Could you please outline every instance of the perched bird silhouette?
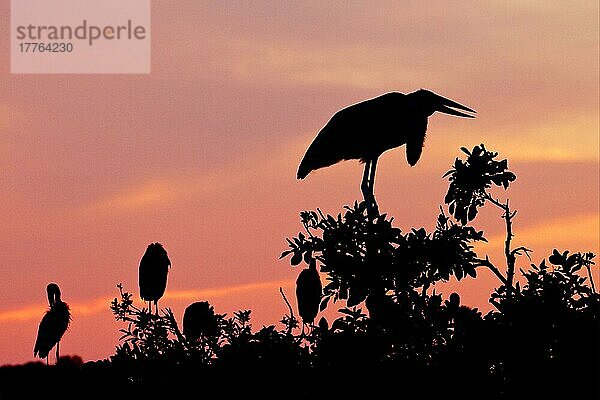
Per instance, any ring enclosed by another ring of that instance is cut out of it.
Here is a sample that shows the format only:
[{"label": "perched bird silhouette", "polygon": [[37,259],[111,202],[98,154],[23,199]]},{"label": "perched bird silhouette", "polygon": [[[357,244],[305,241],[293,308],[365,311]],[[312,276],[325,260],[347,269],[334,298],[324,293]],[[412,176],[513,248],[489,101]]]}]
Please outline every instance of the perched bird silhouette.
[{"label": "perched bird silhouette", "polygon": [[147,248],[140,262],[139,271],[139,277],[140,297],[149,303],[149,311],[152,312],[151,307],[151,302],[154,302],[156,314],[158,314],[158,301],[163,295],[165,291],[167,282],[167,276],[171,263],[166,251],[160,243],[151,243]]},{"label": "perched bird silhouette", "polygon": [[393,300],[386,293],[385,289],[380,287],[376,289],[372,289],[370,294],[366,297],[365,304],[366,307],[369,312],[369,317],[374,323],[379,324],[394,320],[394,314],[396,313],[397,307]]},{"label": "perched bird silhouette", "polygon": [[320,131],[307,150],[298,168],[297,178],[302,179],[314,170],[332,165],[344,160],[357,159],[365,165],[361,188],[368,210],[377,212],[377,206],[374,195],[374,183],[377,160],[383,152],[406,144],[406,155],[409,165],[414,166],[420,158],[425,139],[428,117],[436,111],[461,117],[474,118],[474,116],[454,109],[475,113],[474,110],[425,89],[421,89],[409,94],[392,92],[352,105],[337,112]]},{"label": "perched bird silhouette", "polygon": [[447,307],[450,309],[458,309],[460,305],[460,297],[457,293],[453,292],[449,297],[449,298],[446,303]]},{"label": "perched bird silhouette", "polygon": [[200,336],[213,337],[217,335],[218,331],[218,322],[212,307],[207,301],[193,303],[186,308],[184,312],[183,323],[183,333],[187,340],[192,341],[197,340]]},{"label": "perched bird silhouette", "polygon": [[316,268],[316,263],[313,259],[309,265],[309,267],[301,271],[296,281],[296,294],[299,313],[303,321],[302,331],[304,332],[304,324],[312,325],[317,314],[318,314],[320,302],[322,297],[322,286],[320,278]]},{"label": "perched bird silhouette", "polygon": [[450,315],[453,319],[456,316],[460,307],[460,297],[457,293],[453,292],[449,297],[449,299],[445,301],[445,304]]},{"label": "perched bird silhouette", "polygon": [[68,327],[71,320],[69,306],[61,300],[61,293],[58,285],[54,283],[47,284],[47,294],[50,307],[43,317],[39,325],[37,337],[34,349],[34,356],[41,358],[45,358],[48,365],[48,355],[51,349],[56,345],[56,359],[58,362],[59,356],[59,345],[61,339]]}]

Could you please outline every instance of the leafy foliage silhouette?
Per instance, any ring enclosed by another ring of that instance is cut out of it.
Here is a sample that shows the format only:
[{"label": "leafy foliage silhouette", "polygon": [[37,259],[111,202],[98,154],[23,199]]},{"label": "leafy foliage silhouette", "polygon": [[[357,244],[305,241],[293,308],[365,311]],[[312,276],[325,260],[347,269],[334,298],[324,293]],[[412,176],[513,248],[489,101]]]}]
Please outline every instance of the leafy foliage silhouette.
[{"label": "leafy foliage silhouette", "polygon": [[[514,210],[493,196],[491,190],[494,186],[508,189],[517,176],[508,169],[508,160],[497,160],[497,153],[488,151],[483,144],[472,149],[460,148],[467,156],[466,160],[457,159],[446,175],[450,183],[445,199],[452,221],[441,207],[434,233],[415,228],[404,234],[392,225],[393,219],[384,214],[373,217],[366,214],[364,202],[345,209],[345,214],[325,215],[320,211],[304,211],[300,215],[304,231],[288,241],[288,248],[280,257],[290,256],[291,266],[317,261],[329,284],[325,285],[321,312],[332,302],[345,301],[347,306],[339,310],[342,315],[320,341],[316,352],[320,362],[341,368],[348,365],[360,365],[366,370],[386,365],[392,366],[416,388],[426,380],[448,383],[467,382],[462,390],[482,388],[491,396],[513,396],[529,392],[533,395],[565,393],[598,394],[597,376],[599,372],[600,302],[591,274],[594,253],[554,252],[547,260],[556,267],[550,270],[544,261],[539,265],[531,264],[530,270],[520,270],[524,283],[515,282],[516,257],[532,253],[527,247],[512,247]],[[443,303],[440,295],[428,292],[431,287],[452,277],[460,280],[467,276],[475,278],[479,267],[488,268],[501,282],[489,300],[497,308],[483,317],[479,311],[462,305],[456,293]],[[487,257],[481,259],[472,248],[475,243],[486,240],[482,232],[469,225],[487,202],[501,210],[506,228],[504,252],[507,267],[504,272]],[[548,373],[561,374],[562,382],[544,386],[539,384]],[[358,306],[364,302],[368,317]]]},{"label": "leafy foliage silhouette", "polygon": [[508,170],[508,163],[506,159],[499,161],[494,160],[498,153],[488,151],[483,144],[470,151],[464,147],[460,149],[469,157],[464,161],[456,157],[453,168],[444,174],[444,177],[449,177],[450,185],[444,202],[449,205],[449,212],[463,225],[475,218],[479,207],[483,206],[486,200],[490,200],[491,197],[488,190],[494,185],[508,189],[510,183],[516,179],[516,175]]},{"label": "leafy foliage silhouette", "polygon": [[151,360],[173,355],[184,350],[184,342],[173,339],[171,334],[181,336],[171,309],[161,310],[161,315],[152,313],[150,309],[133,306],[133,295],[123,290],[123,286],[119,283],[120,300],[116,298],[111,303],[111,309],[116,320],[126,322],[128,328],[119,330],[123,334],[120,338],[124,343],[116,347],[116,353],[113,359],[118,360],[123,358]]},{"label": "leafy foliage silhouette", "polygon": [[[403,393],[427,391],[429,397],[459,393],[464,397],[512,397],[525,394],[554,396],[559,393],[597,395],[600,299],[591,274],[595,254],[554,251],[547,259],[520,270],[520,277],[515,278],[518,255],[530,257],[531,249],[512,246],[515,210],[492,195],[493,187],[508,189],[517,176],[508,169],[508,160],[500,160],[482,144],[471,149],[461,148],[467,159],[457,158],[445,176],[449,181],[449,187],[439,214],[433,232],[417,227],[404,233],[387,214],[372,215],[363,202],[344,207],[343,213],[328,216],[320,210],[300,212],[300,220],[304,231],[287,240],[288,248],[280,254],[295,268],[303,264],[317,268],[326,279],[319,311],[339,303],[338,316],[331,324],[323,317],[305,334],[282,292],[290,313],[280,320],[282,327],[268,326],[253,332],[249,311],[238,311],[231,317],[216,313],[208,302],[194,303],[198,320],[192,324],[189,314],[182,335],[170,308],[154,314],[133,305],[132,296],[119,285],[120,295],[111,305],[115,318],[128,324],[111,362],[116,365],[138,365],[136,381],[149,382],[149,374],[141,367],[155,361],[177,375],[192,371],[235,371],[244,376],[266,370],[285,391],[286,373],[304,381],[312,374],[340,383],[322,395],[397,394],[401,383]],[[477,278],[479,268],[486,268],[498,278],[499,284],[489,298],[495,309],[484,316],[480,311],[463,304],[456,292],[445,298],[435,290],[436,284],[453,279]],[[483,232],[470,225],[487,203],[501,210],[506,230],[504,249],[505,267],[500,267],[475,252],[474,244],[487,241]],[[380,378],[377,385],[363,386],[347,381],[345,375],[364,376],[375,372]],[[546,376],[561,376],[550,385],[542,384]],[[392,370],[396,378],[383,380]]]},{"label": "leafy foliage silhouette", "polygon": [[[325,281],[319,311],[338,306],[334,321],[318,316],[306,334],[282,290],[289,313],[283,316],[279,326],[272,325],[253,330],[250,310],[237,311],[231,316],[217,313],[207,300],[194,303],[187,309],[182,333],[170,308],[154,313],[134,305],[133,296],[118,285],[119,295],[110,305],[116,321],[126,324],[114,355],[107,360],[75,366],[56,365],[92,385],[98,379],[109,381],[135,397],[154,396],[161,390],[172,395],[177,387],[186,394],[191,384],[227,395],[274,397],[302,397],[318,393],[319,397],[395,396],[413,394],[426,398],[459,396],[463,398],[514,398],[599,397],[600,355],[600,299],[592,275],[595,254],[554,250],[548,258],[534,264],[527,247],[512,245],[515,210],[495,196],[493,190],[508,190],[517,177],[508,168],[508,162],[482,145],[461,149],[467,158],[458,158],[445,176],[450,184],[433,231],[415,227],[404,233],[387,214],[372,215],[363,202],[347,206],[338,215],[326,215],[319,209],[299,213],[303,231],[289,239],[280,259],[287,258],[294,269],[303,264],[316,267]],[[446,296],[436,292],[436,285],[452,279],[477,279],[482,268],[491,271],[499,281],[489,300],[494,309],[486,314],[461,302],[457,292]],[[486,204],[500,210],[505,229],[503,266],[475,252],[475,244],[486,241],[483,232],[471,225]],[[27,367],[28,375],[51,382],[57,376],[43,371],[56,371],[37,364]],[[516,268],[520,255],[530,259],[526,267]],[[258,382],[267,382],[267,390]]]}]

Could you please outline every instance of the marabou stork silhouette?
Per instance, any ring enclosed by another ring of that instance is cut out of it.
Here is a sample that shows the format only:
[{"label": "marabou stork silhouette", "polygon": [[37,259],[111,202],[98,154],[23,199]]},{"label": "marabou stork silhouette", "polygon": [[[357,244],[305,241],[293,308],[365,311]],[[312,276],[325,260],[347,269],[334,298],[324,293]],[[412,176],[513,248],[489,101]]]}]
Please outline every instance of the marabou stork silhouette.
[{"label": "marabou stork silhouette", "polygon": [[206,301],[194,302],[185,309],[183,320],[183,334],[188,341],[194,341],[203,336],[207,337],[216,336],[218,332],[218,322],[212,306]]},{"label": "marabou stork silhouette", "polygon": [[450,295],[448,300],[446,300],[445,304],[450,315],[453,319],[457,314],[460,307],[460,296],[455,292]]},{"label": "marabou stork silhouette", "polygon": [[139,271],[139,278],[140,296],[143,300],[148,301],[149,311],[152,312],[151,307],[151,302],[154,302],[156,314],[158,314],[158,301],[163,295],[165,291],[167,282],[167,276],[171,263],[166,251],[160,243],[151,243],[147,248],[140,262]]},{"label": "marabou stork silhouette", "polygon": [[458,109],[473,113],[474,110],[425,89],[421,89],[409,94],[392,92],[352,105],[337,112],[320,131],[307,150],[298,168],[297,178],[302,179],[314,170],[332,165],[344,160],[357,159],[365,165],[361,188],[369,213],[378,214],[377,206],[374,195],[374,183],[377,160],[383,152],[406,144],[406,155],[409,165],[414,166],[420,158],[425,139],[428,117],[436,111],[461,117],[474,118],[474,116],[455,110]]},{"label": "marabou stork silhouette", "polygon": [[319,310],[319,307],[322,296],[322,286],[320,278],[316,268],[316,262],[312,259],[308,267],[301,272],[296,281],[296,293],[298,310],[303,322],[302,331],[304,334],[304,328],[305,324],[312,326]]},{"label": "marabou stork silhouette", "polygon": [[61,294],[58,285],[54,283],[47,284],[47,294],[50,307],[43,317],[39,325],[37,337],[34,349],[34,356],[41,358],[45,358],[48,365],[48,356],[51,349],[56,345],[56,360],[58,363],[59,357],[59,347],[60,341],[67,329],[71,320],[69,306],[60,299]]}]

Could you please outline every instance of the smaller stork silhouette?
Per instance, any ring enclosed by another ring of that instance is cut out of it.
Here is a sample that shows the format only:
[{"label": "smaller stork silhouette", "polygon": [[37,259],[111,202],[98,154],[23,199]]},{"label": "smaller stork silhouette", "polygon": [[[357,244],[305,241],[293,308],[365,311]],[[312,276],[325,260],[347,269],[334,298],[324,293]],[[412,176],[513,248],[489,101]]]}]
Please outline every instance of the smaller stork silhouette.
[{"label": "smaller stork silhouette", "polygon": [[379,156],[386,151],[406,144],[406,155],[408,163],[414,167],[421,155],[427,128],[428,118],[436,111],[461,117],[474,118],[474,116],[455,110],[458,109],[475,114],[474,110],[424,89],[408,94],[392,92],[352,105],[337,112],[320,131],[307,150],[298,168],[297,179],[304,179],[311,171],[332,165],[344,160],[357,159],[365,165],[361,188],[369,214],[378,214],[374,193],[375,172]]},{"label": "smaller stork silhouette", "polygon": [[183,334],[188,341],[195,341],[202,336],[207,337],[213,337],[217,335],[219,330],[218,321],[215,314],[214,309],[206,300],[201,302],[194,302],[185,309],[183,320]]},{"label": "smaller stork silhouette", "polygon": [[39,325],[37,337],[34,349],[34,355],[42,359],[46,358],[46,363],[48,366],[48,356],[51,349],[56,345],[56,360],[58,363],[59,357],[59,345],[62,337],[68,328],[71,318],[68,304],[61,300],[61,293],[58,285],[54,283],[47,284],[47,292],[50,308],[44,315]]},{"label": "smaller stork silhouette", "polygon": [[139,269],[139,280],[140,296],[143,300],[148,301],[149,311],[152,312],[151,302],[154,302],[156,315],[158,315],[158,301],[163,295],[166,288],[168,271],[171,263],[166,251],[160,243],[151,243],[147,248],[140,262]]},{"label": "smaller stork silhouette", "polygon": [[309,267],[303,270],[299,275],[296,282],[296,293],[298,310],[303,322],[302,333],[304,333],[304,326],[307,325],[312,326],[319,310],[319,307],[322,296],[322,286],[320,278],[316,268],[316,264],[315,260],[311,260]]}]

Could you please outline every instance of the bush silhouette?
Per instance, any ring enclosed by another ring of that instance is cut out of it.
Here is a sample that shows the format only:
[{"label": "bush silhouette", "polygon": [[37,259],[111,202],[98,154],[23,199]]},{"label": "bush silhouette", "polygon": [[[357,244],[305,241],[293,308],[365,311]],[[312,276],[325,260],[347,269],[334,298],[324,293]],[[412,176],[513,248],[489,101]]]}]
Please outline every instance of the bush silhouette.
[{"label": "bush silhouette", "polygon": [[[307,397],[407,396],[413,394],[426,398],[457,396],[461,398],[538,398],[575,397],[598,398],[600,369],[600,299],[592,276],[595,254],[555,250],[543,262],[532,263],[528,247],[512,245],[515,210],[491,194],[494,187],[508,190],[516,179],[506,160],[497,160],[497,154],[480,145],[470,150],[462,148],[466,159],[457,158],[445,176],[450,184],[433,231],[416,228],[403,232],[389,215],[369,213],[364,202],[356,202],[335,216],[318,210],[299,213],[303,231],[287,240],[287,248],[281,254],[295,269],[304,264],[317,269],[324,281],[319,311],[336,306],[338,314],[332,322],[318,315],[308,330],[302,328],[282,290],[281,294],[290,311],[276,324],[253,330],[249,309],[221,315],[204,298],[187,308],[182,331],[169,307],[154,313],[133,304],[133,295],[118,284],[119,295],[109,306],[116,320],[123,323],[121,340],[109,360],[81,364],[76,357],[66,358],[51,368],[39,363],[16,369],[0,369],[0,374],[19,386],[28,374],[43,382],[55,381],[62,373],[91,385],[108,380],[114,392],[118,389],[132,397],[156,396],[158,392],[186,394],[190,385],[230,396]],[[489,299],[494,309],[485,315],[462,302],[457,292],[444,297],[436,291],[436,284],[450,280],[477,279],[481,267],[492,272],[499,282]],[[503,265],[493,263],[488,256],[475,253],[474,244],[487,241],[483,232],[473,226],[482,207],[489,206],[500,210],[505,232]],[[518,260],[527,265],[517,269]]]},{"label": "bush silhouette", "polygon": [[[369,213],[365,202],[356,202],[337,215],[326,215],[321,210],[300,212],[300,221],[304,231],[287,240],[288,247],[281,255],[295,268],[303,264],[317,268],[325,279],[319,311],[338,305],[339,317],[330,323],[323,317],[305,333],[283,293],[290,312],[282,318],[280,328],[272,325],[253,332],[249,311],[237,311],[231,317],[216,313],[208,301],[196,302],[188,308],[198,308],[195,325],[187,311],[183,336],[172,312],[168,308],[157,314],[133,306],[132,297],[119,286],[120,298],[113,301],[111,307],[116,319],[128,323],[112,360],[113,365],[126,365],[139,382],[151,383],[155,377],[146,370],[149,363],[169,372],[165,381],[200,370],[246,377],[264,370],[275,379],[269,382],[285,390],[288,380],[308,381],[316,376],[329,379],[333,385],[321,395],[392,395],[427,392],[428,396],[459,394],[463,397],[510,398],[526,394],[552,396],[558,394],[598,395],[600,302],[591,274],[595,254],[554,251],[548,259],[520,270],[520,279],[515,278],[518,256],[530,256],[530,248],[512,246],[515,210],[492,195],[491,190],[495,186],[507,190],[516,179],[506,160],[497,160],[497,154],[480,145],[471,150],[461,149],[467,156],[465,160],[458,158],[445,176],[449,181],[449,187],[433,232],[417,227],[403,233],[388,215]],[[479,268],[488,268],[498,279],[499,285],[489,297],[495,309],[484,316],[480,311],[462,303],[457,292],[445,297],[435,291],[435,284],[452,279],[476,279]],[[486,240],[483,232],[471,225],[486,203],[499,209],[506,229],[504,248],[505,266],[496,266],[490,259],[475,252],[474,245]],[[347,376],[377,376],[376,384],[362,385],[348,380]],[[547,383],[547,376],[560,376]]]},{"label": "bush silhouette", "polygon": [[[445,174],[450,183],[445,199],[450,218],[441,207],[435,231],[429,234],[422,228],[403,233],[392,225],[393,219],[384,214],[373,217],[367,214],[365,203],[356,203],[337,216],[325,215],[319,210],[301,212],[301,221],[305,231],[288,240],[288,248],[280,257],[290,256],[291,266],[317,261],[328,282],[324,289],[321,311],[339,300],[345,301],[345,307],[339,310],[344,315],[335,321],[319,343],[315,353],[321,365],[332,365],[341,368],[348,365],[359,366],[367,371],[382,366],[390,367],[417,389],[428,381],[460,386],[456,391],[502,396],[528,392],[542,394],[571,393],[598,394],[599,352],[599,299],[591,274],[594,255],[590,253],[562,254],[555,250],[548,260],[554,267],[549,270],[545,261],[520,272],[525,281],[523,288],[515,279],[517,257],[531,253],[529,248],[512,246],[514,212],[507,201],[503,202],[493,197],[490,190],[495,186],[507,189],[517,176],[508,169],[508,160],[497,160],[497,154],[480,145],[471,150],[460,148],[468,157],[464,160],[457,158],[452,169]],[[501,283],[489,299],[496,309],[483,317],[479,311],[460,304],[459,296],[455,294],[445,301],[430,288],[438,282],[477,276],[477,269],[482,267],[491,270]],[[482,232],[469,225],[486,203],[501,209],[506,231],[504,251],[506,266],[504,272],[486,257],[479,257],[473,250],[473,243],[486,240]],[[559,372],[562,379],[546,385],[535,381]],[[447,386],[442,385],[441,394],[448,394]],[[367,309],[368,315],[361,312],[361,303]],[[586,378],[580,384],[577,376]]]}]

